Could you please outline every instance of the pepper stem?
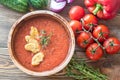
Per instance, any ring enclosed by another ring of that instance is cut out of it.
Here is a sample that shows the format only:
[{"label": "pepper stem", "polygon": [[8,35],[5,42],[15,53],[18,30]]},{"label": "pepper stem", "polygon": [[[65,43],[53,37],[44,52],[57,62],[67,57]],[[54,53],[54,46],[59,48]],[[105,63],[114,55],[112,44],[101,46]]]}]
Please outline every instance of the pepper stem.
[{"label": "pepper stem", "polygon": [[102,10],[102,5],[100,4],[96,4],[96,7],[94,11],[93,12],[94,15],[96,15],[99,10]]}]

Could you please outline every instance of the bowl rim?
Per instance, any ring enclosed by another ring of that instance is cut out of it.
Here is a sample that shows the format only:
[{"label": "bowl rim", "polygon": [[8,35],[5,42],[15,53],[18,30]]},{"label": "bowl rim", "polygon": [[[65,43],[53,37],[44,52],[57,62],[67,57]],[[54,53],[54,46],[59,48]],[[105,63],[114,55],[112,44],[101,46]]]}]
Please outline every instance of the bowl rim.
[{"label": "bowl rim", "polygon": [[[15,22],[12,26],[9,33],[8,37],[8,41],[7,45],[8,47],[9,55],[15,65],[21,70],[26,73],[30,75],[39,76],[49,76],[54,74],[60,71],[65,68],[70,61],[74,53],[75,45],[75,39],[74,34],[72,30],[69,26],[69,25],[68,21],[58,14],[50,11],[44,10],[40,10],[36,11],[30,12],[24,15]],[[58,19],[65,24],[66,24],[66,26],[70,34],[68,35],[70,35],[71,43],[70,42],[68,53],[65,58],[62,62],[62,63],[59,64],[59,65],[52,69],[47,71],[39,72],[33,71],[26,68],[18,62],[15,58],[13,54],[12,47],[12,36],[14,31],[16,27],[20,22],[26,18],[30,17],[31,16],[36,15],[37,14],[44,14],[52,16]]]}]

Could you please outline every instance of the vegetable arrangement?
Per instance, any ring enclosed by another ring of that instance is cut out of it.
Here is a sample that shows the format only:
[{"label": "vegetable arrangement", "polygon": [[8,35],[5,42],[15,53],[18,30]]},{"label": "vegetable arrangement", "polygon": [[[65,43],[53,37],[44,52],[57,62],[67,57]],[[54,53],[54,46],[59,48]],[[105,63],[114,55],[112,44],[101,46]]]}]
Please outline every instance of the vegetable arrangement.
[{"label": "vegetable arrangement", "polygon": [[86,56],[90,59],[95,61],[100,59],[105,53],[110,54],[117,54],[115,53],[119,52],[120,48],[120,40],[119,42],[118,38],[114,37],[109,37],[110,32],[109,28],[105,25],[104,24],[100,24],[98,23],[98,19],[92,14],[85,14],[85,12],[83,8],[79,6],[74,6],[70,9],[69,14],[69,16],[71,20],[70,22],[70,26],[72,29],[75,35],[77,44],[82,48],[85,48],[86,50]]},{"label": "vegetable arrangement", "polygon": [[[90,59],[95,61],[100,59],[104,54],[104,53],[111,54],[116,54],[120,49],[120,41],[115,37],[109,37],[109,35],[110,31],[106,25],[102,24],[98,24],[98,20],[97,17],[103,19],[112,19],[116,14],[119,9],[120,6],[119,5],[120,1],[118,0],[85,0],[85,2],[84,2],[89,11],[94,14],[85,14],[85,13],[84,9],[80,6],[74,6],[70,9],[69,14],[70,20],[71,18],[70,25],[75,35],[77,43],[81,48],[85,48],[86,50],[86,56]],[[59,12],[63,10],[67,3],[71,3],[75,0],[0,0],[0,4],[4,5],[10,8],[19,12],[29,12],[31,7],[34,9],[48,9],[55,12]],[[76,61],[76,59],[72,59],[67,68],[67,76],[69,76],[79,80],[84,80],[82,79],[89,80],[105,80],[108,78],[104,75],[103,75],[98,71],[97,71],[90,67],[84,62]],[[49,41],[49,37],[51,36],[46,37],[42,36],[41,39],[42,39],[42,43],[41,44],[47,45],[46,41],[50,42]],[[32,64],[37,65],[42,61],[42,57],[40,61],[39,59],[39,62],[35,62]],[[37,58],[39,56],[38,54]],[[34,57],[33,60],[34,62]],[[97,16],[94,16],[95,15]]]},{"label": "vegetable arrangement", "polygon": [[[120,51],[120,41],[115,37],[109,37],[110,32],[109,28],[105,25],[104,24],[100,24],[99,25],[98,20],[94,13],[92,14],[85,14],[85,13],[84,9],[80,6],[74,6],[70,9],[69,14],[69,16],[71,20],[69,24],[73,31],[76,39],[77,44],[82,48],[85,48],[86,50],[86,56],[90,59],[94,61],[96,61],[100,59],[103,55],[107,53],[108,54],[115,54]],[[107,80],[108,78],[103,74],[102,74],[98,71],[91,67],[86,64],[86,62],[81,61],[77,61],[81,59],[73,58],[69,64],[68,63],[67,70],[67,76],[72,77],[75,79],[80,80]],[[104,13],[99,14],[99,11],[97,14],[98,17],[104,19],[110,19],[114,17],[116,13],[115,11],[112,13],[107,14],[107,15]],[[85,0],[85,4],[89,4],[91,2],[95,0]],[[91,8],[88,8],[88,10],[90,9],[91,11]],[[106,1],[108,0],[105,0],[102,2]],[[111,8],[110,6],[109,10]],[[89,3],[87,2],[90,1]],[[108,16],[109,15],[111,16]]]},{"label": "vegetable arrangement", "polygon": [[[67,3],[69,4],[73,2],[75,0],[0,0],[0,4],[1,4],[8,7],[9,8],[19,12],[23,12],[23,13],[37,9],[46,9],[50,10],[54,12],[59,12],[63,10]],[[119,0],[113,0],[115,1],[111,0],[84,0],[84,4],[85,4],[89,11],[98,17],[102,19],[106,19],[105,20],[114,18],[120,8],[119,4],[120,2]],[[79,14],[79,10],[82,11],[84,11],[79,8],[78,12]],[[70,17],[72,18],[72,14]],[[85,13],[81,12],[82,13],[84,13],[81,16]]]},{"label": "vegetable arrangement", "polygon": [[8,7],[9,8],[19,12],[23,12],[23,13],[27,12],[31,10],[31,8],[34,9],[46,9],[50,10],[54,12],[59,12],[63,10],[67,3],[69,4],[73,2],[75,0],[0,0],[0,4],[1,4]]}]

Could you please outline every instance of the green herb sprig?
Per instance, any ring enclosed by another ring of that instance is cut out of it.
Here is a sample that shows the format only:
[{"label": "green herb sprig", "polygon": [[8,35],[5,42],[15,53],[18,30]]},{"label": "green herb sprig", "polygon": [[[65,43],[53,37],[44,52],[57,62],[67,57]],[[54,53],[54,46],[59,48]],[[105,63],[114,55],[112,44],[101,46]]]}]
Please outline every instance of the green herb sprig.
[{"label": "green herb sprig", "polygon": [[42,45],[42,48],[44,48],[49,44],[52,34],[52,33],[48,35],[47,35],[45,30],[41,30],[40,33],[42,35],[39,36],[40,40],[40,44]]},{"label": "green herb sprig", "polygon": [[69,64],[68,65],[66,69],[66,75],[70,77],[72,77],[78,80],[107,80],[107,76],[103,74],[100,73],[100,71],[94,69],[94,68],[87,65],[86,62],[82,61],[77,61],[77,59],[73,58]]}]

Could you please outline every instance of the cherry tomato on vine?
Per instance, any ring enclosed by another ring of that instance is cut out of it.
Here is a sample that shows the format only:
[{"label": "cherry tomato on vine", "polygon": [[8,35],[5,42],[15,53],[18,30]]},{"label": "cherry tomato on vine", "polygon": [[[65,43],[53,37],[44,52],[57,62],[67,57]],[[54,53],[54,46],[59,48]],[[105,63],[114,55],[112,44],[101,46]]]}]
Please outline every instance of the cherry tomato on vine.
[{"label": "cherry tomato on vine", "polygon": [[120,51],[120,42],[117,38],[113,37],[111,37],[107,39],[103,44],[103,46],[104,46],[107,53],[110,54],[114,54]]},{"label": "cherry tomato on vine", "polygon": [[76,20],[72,20],[71,22],[70,20],[70,24],[69,22],[71,29],[72,27],[72,29],[74,33],[76,38],[78,35],[80,30],[81,32],[82,28],[82,23],[81,22]]},{"label": "cherry tomato on vine", "polygon": [[101,58],[103,54],[103,50],[102,49],[97,43],[94,43],[89,46],[88,47],[86,50],[86,53],[87,57],[91,59],[91,60],[95,60],[95,61],[100,59]]},{"label": "cherry tomato on vine", "polygon": [[90,44],[94,42],[92,38],[90,33],[88,32],[82,32],[78,35],[77,40],[77,44],[81,47],[83,48],[87,48]]},{"label": "cherry tomato on vine", "polygon": [[92,30],[92,27],[96,26],[98,22],[97,18],[92,14],[87,14],[83,17],[84,23],[84,27],[87,31],[88,30],[91,28]]},{"label": "cherry tomato on vine", "polygon": [[97,39],[98,39],[99,42],[102,42],[108,38],[109,34],[109,30],[107,26],[103,25],[98,25],[98,26],[94,28],[93,32],[93,36]]},{"label": "cherry tomato on vine", "polygon": [[70,19],[75,20],[80,20],[85,14],[85,13],[84,9],[80,6],[74,6],[70,9],[69,14]]}]

